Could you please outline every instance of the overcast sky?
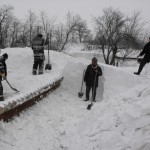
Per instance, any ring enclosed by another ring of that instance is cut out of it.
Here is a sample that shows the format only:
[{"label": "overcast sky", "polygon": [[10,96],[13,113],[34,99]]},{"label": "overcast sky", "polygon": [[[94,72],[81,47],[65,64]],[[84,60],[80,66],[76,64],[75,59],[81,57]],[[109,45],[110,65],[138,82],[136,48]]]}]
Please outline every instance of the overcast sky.
[{"label": "overcast sky", "polygon": [[11,5],[14,7],[14,12],[17,17],[21,18],[25,18],[29,9],[33,10],[38,15],[40,11],[45,10],[50,17],[57,16],[58,16],[58,19],[63,20],[61,19],[65,18],[65,14],[69,11],[74,13],[78,13],[83,19],[88,21],[90,25],[91,21],[92,16],[98,16],[102,15],[102,10],[109,7],[118,8],[123,12],[130,15],[131,14],[135,11],[140,10],[141,12],[141,16],[142,16],[144,20],[150,20],[150,0],[0,0],[0,5],[6,4]]}]

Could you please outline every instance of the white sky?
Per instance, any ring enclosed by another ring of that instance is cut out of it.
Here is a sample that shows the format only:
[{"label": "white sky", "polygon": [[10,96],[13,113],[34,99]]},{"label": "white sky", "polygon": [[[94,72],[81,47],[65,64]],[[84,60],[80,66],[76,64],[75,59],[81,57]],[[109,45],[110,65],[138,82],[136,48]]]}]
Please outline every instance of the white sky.
[{"label": "white sky", "polygon": [[45,10],[50,17],[56,16],[60,19],[62,20],[64,19],[67,12],[70,11],[74,13],[78,13],[84,20],[87,20],[91,27],[92,17],[93,16],[98,16],[102,15],[102,11],[103,9],[111,6],[114,8],[118,8],[123,12],[126,14],[131,14],[135,11],[140,10],[141,12],[141,16],[142,16],[144,20],[150,20],[149,15],[150,17],[150,0],[0,0],[0,5],[7,4],[12,5],[14,8],[14,12],[17,17],[21,18],[21,19],[26,17],[28,10],[30,9],[36,13],[37,15],[41,10]]}]

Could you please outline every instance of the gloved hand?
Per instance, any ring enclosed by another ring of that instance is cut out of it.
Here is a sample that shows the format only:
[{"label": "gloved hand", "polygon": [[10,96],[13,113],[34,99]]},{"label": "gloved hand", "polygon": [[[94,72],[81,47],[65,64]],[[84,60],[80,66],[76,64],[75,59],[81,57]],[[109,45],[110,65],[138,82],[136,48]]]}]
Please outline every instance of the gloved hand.
[{"label": "gloved hand", "polygon": [[139,55],[136,57],[139,58],[141,56]]},{"label": "gloved hand", "polygon": [[95,71],[97,74],[99,72],[97,68]]}]

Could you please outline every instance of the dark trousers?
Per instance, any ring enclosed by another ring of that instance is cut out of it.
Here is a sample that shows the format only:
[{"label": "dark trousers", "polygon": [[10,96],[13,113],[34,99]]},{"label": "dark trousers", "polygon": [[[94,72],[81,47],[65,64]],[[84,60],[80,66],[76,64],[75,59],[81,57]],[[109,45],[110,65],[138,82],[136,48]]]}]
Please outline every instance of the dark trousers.
[{"label": "dark trousers", "polygon": [[4,99],[3,94],[3,86],[1,80],[0,82],[0,101]]},{"label": "dark trousers", "polygon": [[137,73],[140,74],[143,68],[147,62],[143,60],[141,62]]},{"label": "dark trousers", "polygon": [[36,60],[35,58],[33,66],[33,74],[37,74],[37,69],[39,68],[39,73],[38,71],[39,74],[43,74],[44,62],[44,60]]},{"label": "dark trousers", "polygon": [[[95,87],[95,91],[93,86],[86,86],[86,99],[89,100],[89,96],[91,88],[92,88],[92,100],[95,100],[97,87]],[[94,90],[94,91],[93,92],[93,90]]]}]

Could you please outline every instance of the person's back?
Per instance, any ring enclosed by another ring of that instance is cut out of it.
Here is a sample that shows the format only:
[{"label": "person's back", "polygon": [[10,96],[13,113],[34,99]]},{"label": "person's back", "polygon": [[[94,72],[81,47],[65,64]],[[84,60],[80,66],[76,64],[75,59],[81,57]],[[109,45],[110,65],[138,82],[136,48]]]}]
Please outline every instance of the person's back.
[{"label": "person's back", "polygon": [[42,34],[37,34],[37,36],[33,39],[32,44],[32,48],[34,55],[34,56],[33,73],[32,71],[33,75],[36,75],[37,74],[37,70],[39,67],[39,74],[43,74],[43,70],[45,57],[44,52],[44,46],[45,42],[43,38],[42,39]]},{"label": "person's back", "polygon": [[40,36],[37,35],[33,40],[32,43],[32,48],[35,53],[44,53],[44,39]]}]

